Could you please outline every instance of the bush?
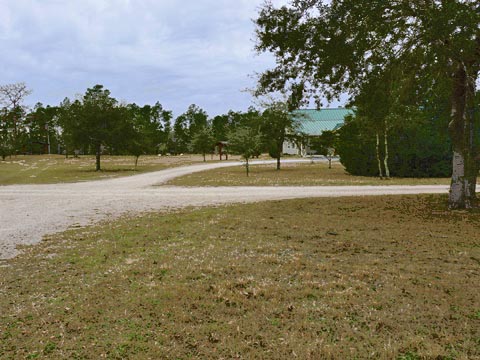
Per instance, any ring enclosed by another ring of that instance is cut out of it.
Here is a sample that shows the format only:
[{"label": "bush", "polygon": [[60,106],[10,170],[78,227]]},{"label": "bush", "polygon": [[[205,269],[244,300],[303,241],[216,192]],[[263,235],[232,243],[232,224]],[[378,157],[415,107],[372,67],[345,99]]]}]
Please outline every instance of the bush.
[{"label": "bush", "polygon": [[[445,121],[434,119],[419,119],[415,121],[406,121],[389,130],[389,167],[392,176],[401,177],[447,177],[451,175],[452,169],[452,157],[451,144],[447,134],[447,129]],[[353,175],[372,176],[379,176],[375,149],[376,139],[374,132],[364,128],[358,120],[352,119],[339,130],[337,149],[341,162],[349,173]],[[383,163],[384,151],[383,134],[381,134],[380,155]]]},{"label": "bush", "polygon": [[365,136],[360,132],[361,128],[359,123],[355,121],[351,121],[346,123],[339,131],[339,136],[336,151],[340,157],[340,161],[344,166],[347,172],[353,175],[370,176],[378,176],[378,169],[375,152],[375,138],[372,136]]}]

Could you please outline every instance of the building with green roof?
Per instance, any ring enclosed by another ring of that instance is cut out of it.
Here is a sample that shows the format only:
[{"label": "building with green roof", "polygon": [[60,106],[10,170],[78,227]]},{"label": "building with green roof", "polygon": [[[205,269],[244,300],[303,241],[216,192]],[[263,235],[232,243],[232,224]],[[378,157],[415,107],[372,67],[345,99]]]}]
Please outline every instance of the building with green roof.
[{"label": "building with green roof", "polygon": [[[293,111],[292,115],[298,125],[298,133],[304,136],[309,137],[320,136],[325,131],[334,131],[340,128],[344,123],[346,116],[355,114],[353,110],[345,108],[329,108],[320,110],[310,109],[302,109]],[[283,147],[283,153],[293,155],[305,155],[314,153],[308,147],[308,143],[305,145],[300,144],[290,141],[285,141]]]}]

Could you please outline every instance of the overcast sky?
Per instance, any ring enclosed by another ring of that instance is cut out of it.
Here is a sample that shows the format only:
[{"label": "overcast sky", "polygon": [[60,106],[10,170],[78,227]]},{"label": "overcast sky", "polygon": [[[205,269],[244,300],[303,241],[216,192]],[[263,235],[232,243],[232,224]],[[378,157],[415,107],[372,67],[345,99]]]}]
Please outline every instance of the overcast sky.
[{"label": "overcast sky", "polygon": [[[71,98],[96,84],[104,84],[117,99],[140,104],[159,102],[179,116],[192,102],[203,108],[212,116],[230,110],[244,110],[252,104],[250,95],[241,91],[246,88],[252,88],[256,82],[248,76],[273,66],[273,58],[268,55],[257,56],[254,52],[254,27],[251,19],[255,17],[262,0],[29,0],[0,0],[0,84],[24,82],[34,91],[26,102],[32,105],[38,101],[55,106],[67,96]],[[274,4],[284,4],[287,0],[274,0]]]}]

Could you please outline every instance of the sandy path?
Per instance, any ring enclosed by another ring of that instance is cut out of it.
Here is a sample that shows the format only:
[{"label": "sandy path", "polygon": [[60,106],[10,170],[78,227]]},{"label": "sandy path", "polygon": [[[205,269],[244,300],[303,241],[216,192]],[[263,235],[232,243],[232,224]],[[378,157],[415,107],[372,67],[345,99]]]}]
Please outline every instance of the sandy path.
[{"label": "sandy path", "polygon": [[[196,187],[152,186],[183,175],[204,170],[230,166],[239,166],[240,162],[226,162],[222,163],[193,165],[116,179],[66,184],[0,186],[0,259],[13,257],[17,252],[15,248],[17,244],[34,244],[40,241],[44,235],[64,230],[75,224],[84,225],[105,219],[111,219],[127,213],[191,206],[202,206],[215,204],[296,198],[368,195],[435,193],[446,193],[449,186],[327,186],[285,187]],[[255,163],[272,163],[260,161]]]}]

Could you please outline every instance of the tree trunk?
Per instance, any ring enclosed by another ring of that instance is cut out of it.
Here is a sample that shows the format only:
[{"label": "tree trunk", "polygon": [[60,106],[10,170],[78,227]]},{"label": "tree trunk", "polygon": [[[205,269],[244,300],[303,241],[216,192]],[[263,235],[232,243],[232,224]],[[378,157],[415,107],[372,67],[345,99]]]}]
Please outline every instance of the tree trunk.
[{"label": "tree trunk", "polygon": [[380,139],[378,131],[377,130],[376,137],[376,154],[378,166],[379,174],[379,176],[382,180],[383,178],[383,172],[381,162],[379,149],[380,147]]},{"label": "tree trunk", "polygon": [[206,155],[207,154],[203,153],[203,161],[206,162]]},{"label": "tree trunk", "polygon": [[15,156],[16,154],[18,149],[17,148],[18,144],[17,143],[18,134],[17,121],[17,117],[16,110],[17,106],[16,102],[14,102],[12,103],[13,109],[13,114],[14,130],[14,134],[15,152]]},{"label": "tree trunk", "polygon": [[249,175],[249,160],[250,159],[246,158],[246,172],[248,178]]},{"label": "tree trunk", "polygon": [[100,162],[101,150],[101,146],[99,143],[96,147],[96,171],[100,171],[101,169]]},{"label": "tree trunk", "polygon": [[285,141],[285,137],[283,134],[281,137],[276,140],[276,170],[280,170],[281,168],[281,158],[283,149],[283,145]]},{"label": "tree trunk", "polygon": [[135,156],[135,160],[134,171],[137,171],[137,167],[139,158],[139,156]]},{"label": "tree trunk", "polygon": [[384,159],[385,175],[388,180],[390,177],[390,172],[388,164],[389,153],[388,148],[388,126],[386,118],[385,121],[384,138],[385,154]]},{"label": "tree trunk", "polygon": [[475,78],[469,78],[465,66],[460,65],[454,77],[452,103],[451,120],[449,127],[453,148],[453,169],[449,195],[449,207],[452,209],[466,209],[474,207],[476,202],[476,184],[478,172],[478,167],[477,158],[478,151],[475,137],[477,128],[477,121],[474,117],[474,114],[468,111],[474,100]]}]

